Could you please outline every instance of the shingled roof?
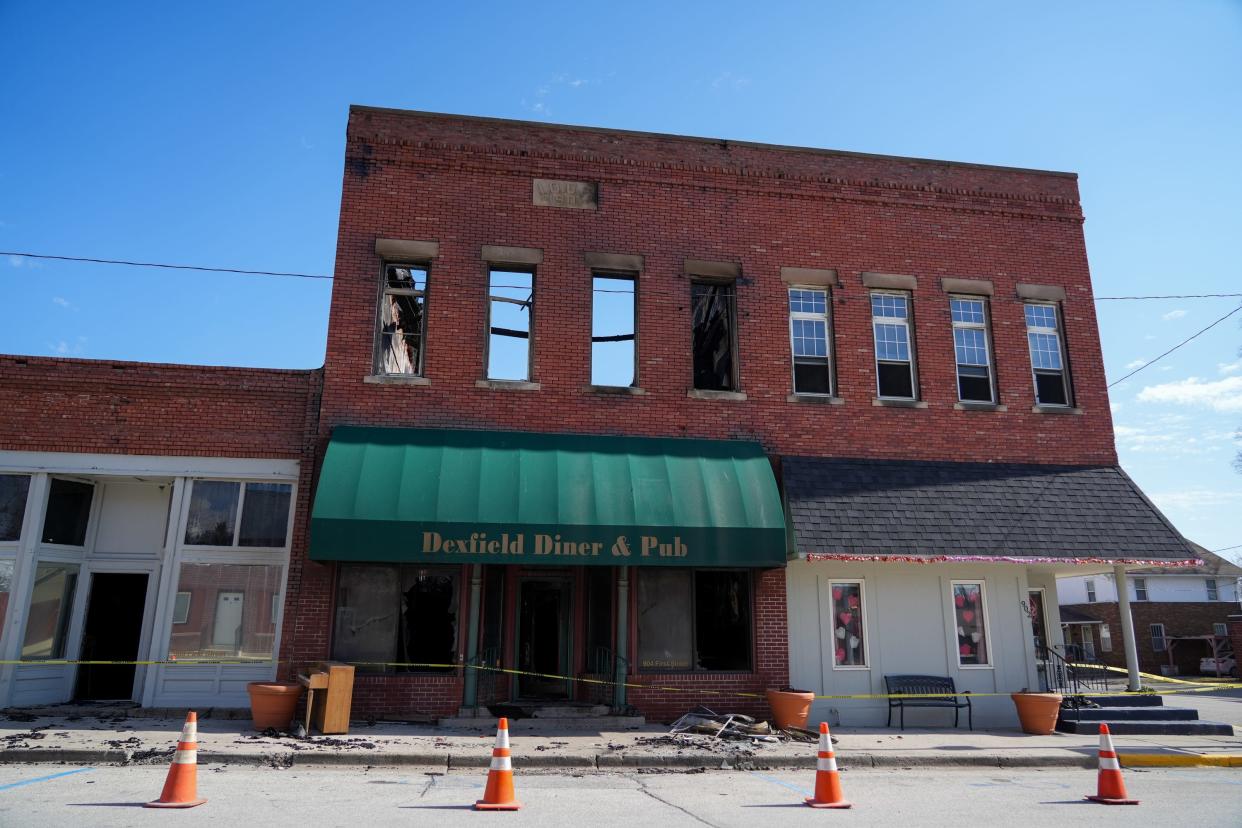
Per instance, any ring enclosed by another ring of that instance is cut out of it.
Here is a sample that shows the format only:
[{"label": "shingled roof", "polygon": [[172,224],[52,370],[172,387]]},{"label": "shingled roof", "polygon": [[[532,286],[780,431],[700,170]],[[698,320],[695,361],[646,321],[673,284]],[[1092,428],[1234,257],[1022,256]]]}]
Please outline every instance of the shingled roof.
[{"label": "shingled roof", "polygon": [[782,460],[782,474],[797,552],[846,556],[936,558],[1011,558],[1156,563],[1198,561],[1190,546],[1120,468],[994,463],[966,463],[789,457]]}]

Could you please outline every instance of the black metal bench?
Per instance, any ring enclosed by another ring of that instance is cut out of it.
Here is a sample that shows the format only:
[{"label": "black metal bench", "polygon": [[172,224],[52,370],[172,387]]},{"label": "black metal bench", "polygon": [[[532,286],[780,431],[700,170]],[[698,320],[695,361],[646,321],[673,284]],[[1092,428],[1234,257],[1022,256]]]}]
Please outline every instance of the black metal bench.
[{"label": "black metal bench", "polygon": [[917,707],[942,707],[954,709],[954,727],[958,727],[960,709],[965,708],[968,712],[969,729],[973,731],[973,713],[969,696],[969,691],[959,694],[951,677],[920,675],[893,675],[884,677],[888,698],[888,719],[887,726],[891,726],[891,715],[894,707],[899,708],[900,727],[904,731],[904,710],[906,706]]}]

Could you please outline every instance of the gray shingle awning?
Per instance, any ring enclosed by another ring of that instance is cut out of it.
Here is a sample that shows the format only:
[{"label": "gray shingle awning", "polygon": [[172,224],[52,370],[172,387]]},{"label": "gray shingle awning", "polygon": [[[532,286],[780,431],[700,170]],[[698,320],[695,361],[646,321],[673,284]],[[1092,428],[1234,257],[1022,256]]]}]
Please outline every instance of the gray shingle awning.
[{"label": "gray shingle awning", "polygon": [[789,457],[782,459],[782,475],[796,553],[813,557],[930,560],[1012,560],[1032,562],[1159,564],[1167,567],[1200,563],[1189,545],[1119,467],[984,463],[966,463]]}]

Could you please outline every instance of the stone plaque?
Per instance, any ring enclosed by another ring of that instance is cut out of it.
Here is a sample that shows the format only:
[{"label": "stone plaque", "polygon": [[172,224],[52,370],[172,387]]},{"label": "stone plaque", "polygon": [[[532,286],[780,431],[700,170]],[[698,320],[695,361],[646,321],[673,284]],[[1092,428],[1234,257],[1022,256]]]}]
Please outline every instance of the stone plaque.
[{"label": "stone plaque", "polygon": [[576,209],[598,209],[598,185],[593,182],[586,182],[533,179],[533,202],[535,206],[545,206]]}]

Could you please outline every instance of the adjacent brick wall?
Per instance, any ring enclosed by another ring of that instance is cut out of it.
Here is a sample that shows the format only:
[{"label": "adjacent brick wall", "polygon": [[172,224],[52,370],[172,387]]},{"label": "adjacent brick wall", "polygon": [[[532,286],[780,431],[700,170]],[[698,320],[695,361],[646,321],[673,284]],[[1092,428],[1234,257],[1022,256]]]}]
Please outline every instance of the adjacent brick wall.
[{"label": "adjacent brick wall", "polygon": [[[1168,652],[1153,652],[1149,624],[1164,623],[1166,637],[1213,635],[1213,624],[1226,622],[1237,606],[1231,602],[1145,602],[1131,601],[1131,610],[1134,623],[1140,670],[1159,675],[1162,666],[1169,663]],[[1112,636],[1113,652],[1103,652],[1100,648],[1098,627],[1093,634],[1098,658],[1105,663],[1122,668],[1126,667],[1118,603],[1113,602],[1066,605],[1071,609],[1109,624]],[[1184,642],[1176,645],[1174,652],[1174,662],[1184,675],[1198,675],[1199,660],[1212,654],[1206,642]]]}]

